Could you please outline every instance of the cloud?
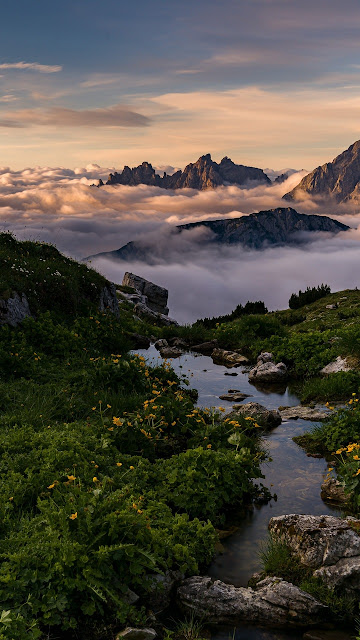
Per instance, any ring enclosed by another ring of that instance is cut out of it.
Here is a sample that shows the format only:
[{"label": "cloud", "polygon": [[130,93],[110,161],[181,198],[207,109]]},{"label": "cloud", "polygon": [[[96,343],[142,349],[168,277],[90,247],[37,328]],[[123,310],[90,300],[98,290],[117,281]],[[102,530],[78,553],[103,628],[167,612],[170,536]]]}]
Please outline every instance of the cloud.
[{"label": "cloud", "polygon": [[254,211],[285,205],[280,197],[299,182],[302,173],[294,174],[282,185],[260,185],[251,190],[232,186],[199,192],[189,189],[170,191],[144,185],[136,187],[89,187],[94,182],[114,169],[93,164],[77,169],[38,167],[15,171],[7,167],[0,168],[0,231],[12,230],[19,238],[53,242],[62,251],[77,258],[103,251],[115,250],[133,239],[153,240],[170,248],[166,262],[154,265],[110,261],[105,259],[97,259],[91,263],[113,281],[120,282],[127,269],[169,288],[170,313],[184,323],[202,316],[211,316],[229,312],[241,301],[263,299],[269,308],[285,307],[291,292],[326,281],[335,289],[356,286],[360,262],[360,236],[358,211],[355,205],[330,209],[324,204],[322,209],[311,199],[301,204],[298,211],[331,215],[352,226],[353,230],[332,238],[319,234],[307,245],[300,248],[271,248],[261,251],[250,251],[240,247],[208,247],[206,230],[199,228],[169,242],[169,231],[175,224],[225,217],[238,217]]},{"label": "cloud", "polygon": [[123,105],[116,105],[106,108],[102,108],[78,110],[61,107],[54,107],[46,110],[34,109],[22,109],[5,115],[4,119],[0,120],[0,127],[24,127],[35,126],[68,127],[143,127],[148,126],[151,122],[149,118]]},{"label": "cloud", "polygon": [[41,73],[54,73],[62,71],[62,65],[47,65],[41,64],[34,62],[27,62],[21,61],[16,63],[4,63],[0,64],[0,70],[18,70],[22,71],[24,70],[37,71]]}]

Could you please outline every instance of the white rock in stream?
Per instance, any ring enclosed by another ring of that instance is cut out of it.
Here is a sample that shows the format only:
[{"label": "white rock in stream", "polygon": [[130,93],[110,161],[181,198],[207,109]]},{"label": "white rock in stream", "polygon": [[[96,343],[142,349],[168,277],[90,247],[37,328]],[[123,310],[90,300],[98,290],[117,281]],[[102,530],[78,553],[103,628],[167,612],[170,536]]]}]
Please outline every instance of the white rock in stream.
[{"label": "white rock in stream", "polygon": [[177,600],[180,607],[187,613],[201,617],[209,623],[228,624],[235,624],[240,621],[270,626],[305,627],[316,625],[327,619],[329,609],[317,601],[310,595],[304,592],[294,585],[276,577],[266,578],[258,583],[255,588],[236,587],[211,578],[207,576],[194,576],[184,581],[177,590]]}]

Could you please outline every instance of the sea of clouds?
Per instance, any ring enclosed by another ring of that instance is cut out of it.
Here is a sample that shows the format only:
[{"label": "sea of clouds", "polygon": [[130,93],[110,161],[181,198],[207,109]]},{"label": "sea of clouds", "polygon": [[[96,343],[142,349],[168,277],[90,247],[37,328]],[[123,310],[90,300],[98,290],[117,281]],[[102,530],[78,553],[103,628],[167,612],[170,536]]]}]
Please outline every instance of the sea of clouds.
[{"label": "sea of clouds", "polygon": [[[61,251],[78,259],[101,252],[117,249],[131,240],[145,240],[156,245],[169,243],[169,229],[177,224],[228,217],[236,217],[257,211],[288,205],[281,197],[299,182],[304,172],[294,173],[282,184],[253,186],[249,189],[230,186],[200,192],[188,189],[173,191],[142,185],[135,187],[120,186],[96,188],[91,185],[114,169],[89,164],[86,168],[74,169],[36,167],[18,171],[0,167],[0,231],[11,231],[20,239],[30,239],[54,243]],[[171,240],[172,244],[166,255],[166,260],[155,264],[117,262],[102,258],[92,259],[91,265],[115,282],[121,282],[124,272],[130,270],[168,288],[171,315],[184,322],[231,311],[241,301],[263,299],[270,309],[285,307],[291,292],[326,281],[334,290],[360,286],[360,223],[359,208],[355,203],[340,206],[320,204],[309,198],[294,207],[300,212],[330,215],[351,226],[351,231],[332,236],[314,233],[310,242],[299,247],[268,248],[261,251],[252,251],[239,247],[219,247],[207,245],[208,232],[198,228]]]}]

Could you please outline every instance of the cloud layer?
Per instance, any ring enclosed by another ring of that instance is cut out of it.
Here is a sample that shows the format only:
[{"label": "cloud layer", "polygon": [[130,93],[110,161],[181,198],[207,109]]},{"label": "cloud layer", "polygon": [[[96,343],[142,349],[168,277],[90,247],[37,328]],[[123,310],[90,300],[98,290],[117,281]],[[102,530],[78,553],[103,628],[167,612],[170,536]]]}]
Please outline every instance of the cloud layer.
[{"label": "cloud layer", "polygon": [[[244,189],[232,186],[199,192],[188,189],[173,192],[149,186],[127,187],[123,186],[98,188],[89,186],[100,177],[104,178],[113,168],[93,165],[76,169],[38,167],[15,171],[5,167],[0,169],[0,231],[12,230],[21,240],[27,238],[55,243],[61,251],[78,258],[99,252],[114,250],[134,239],[145,238],[167,243],[168,231],[175,224],[225,217],[237,217],[256,211],[285,205],[280,197],[299,182],[301,174],[293,174],[284,184]],[[311,243],[300,248],[273,248],[258,252],[245,250],[240,247],[222,248],[204,246],[206,231],[200,228],[185,234],[174,245],[166,263],[152,266],[136,263],[117,263],[101,258],[91,263],[113,281],[120,282],[126,269],[130,270],[168,288],[171,314],[185,323],[202,316],[211,316],[231,311],[239,302],[243,303],[250,299],[264,299],[269,308],[285,307],[292,291],[326,281],[336,290],[359,285],[357,274],[360,270],[360,233],[357,229],[360,222],[357,208],[319,209],[317,203],[310,199],[298,207],[301,212],[322,213],[336,217],[351,226],[354,230],[331,237],[316,234]]]}]

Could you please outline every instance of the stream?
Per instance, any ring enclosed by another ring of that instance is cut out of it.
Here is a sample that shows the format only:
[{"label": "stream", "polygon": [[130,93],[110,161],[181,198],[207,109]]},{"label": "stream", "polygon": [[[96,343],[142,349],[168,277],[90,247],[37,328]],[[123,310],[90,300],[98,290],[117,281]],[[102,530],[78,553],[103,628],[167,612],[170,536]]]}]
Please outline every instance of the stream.
[{"label": "stream", "polygon": [[[291,439],[310,429],[314,423],[298,419],[286,421],[263,437],[264,449],[268,452],[271,459],[262,465],[262,472],[266,478],[263,482],[277,498],[248,512],[240,522],[236,532],[223,541],[223,551],[215,557],[208,570],[208,574],[216,579],[239,586],[246,586],[252,575],[261,569],[260,551],[267,539],[267,528],[270,517],[286,514],[341,515],[339,510],[323,502],[320,497],[320,487],[327,472],[327,462],[323,459],[310,457]],[[230,369],[220,365],[215,365],[210,357],[192,353],[188,353],[170,362],[176,373],[189,379],[191,387],[197,389],[199,394],[197,406],[204,408],[221,406],[230,411],[233,403],[219,399],[219,395],[226,394],[230,388],[252,395],[244,403],[254,401],[271,409],[276,409],[280,406],[294,406],[300,404],[300,400],[285,387],[270,390],[270,387],[256,387],[248,382],[248,377],[241,367]],[[241,625],[235,629],[220,627],[212,636],[212,640],[291,640],[302,638],[303,633],[294,631],[275,631],[251,626]],[[150,364],[162,359],[152,344],[148,350],[136,350],[137,354],[145,356]]]}]

